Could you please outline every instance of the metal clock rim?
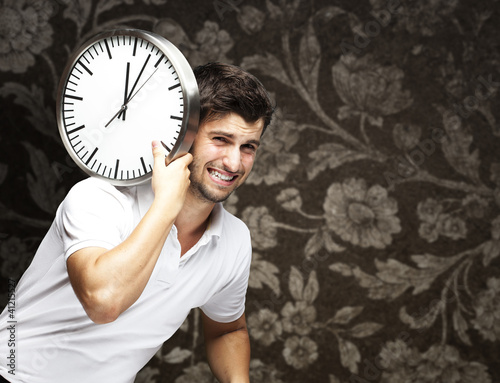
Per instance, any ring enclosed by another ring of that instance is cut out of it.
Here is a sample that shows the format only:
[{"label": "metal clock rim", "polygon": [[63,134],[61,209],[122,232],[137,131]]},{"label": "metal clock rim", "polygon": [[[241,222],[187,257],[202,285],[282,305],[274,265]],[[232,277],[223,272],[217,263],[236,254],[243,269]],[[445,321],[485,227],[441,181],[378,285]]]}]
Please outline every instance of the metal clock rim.
[{"label": "metal clock rim", "polygon": [[116,36],[128,36],[140,38],[153,44],[164,53],[173,66],[178,76],[183,96],[183,117],[179,137],[167,157],[168,163],[179,156],[188,152],[193,142],[198,129],[200,104],[197,82],[190,65],[178,48],[164,37],[146,30],[130,28],[108,30],[97,34],[83,43],[69,58],[60,78],[56,98],[56,117],[59,133],[67,152],[79,168],[87,175],[98,178],[117,186],[135,186],[145,183],[151,179],[152,172],[133,179],[121,180],[109,178],[94,172],[85,166],[73,150],[68,138],[62,114],[62,108],[64,101],[64,90],[68,82],[69,75],[81,56],[95,43],[104,39]]}]

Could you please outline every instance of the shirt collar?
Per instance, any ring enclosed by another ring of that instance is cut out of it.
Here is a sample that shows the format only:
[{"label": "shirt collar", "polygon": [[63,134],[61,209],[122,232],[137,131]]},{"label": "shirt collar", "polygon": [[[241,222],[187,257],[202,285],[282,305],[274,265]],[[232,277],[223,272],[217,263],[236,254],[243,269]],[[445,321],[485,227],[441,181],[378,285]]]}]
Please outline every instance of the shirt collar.
[{"label": "shirt collar", "polygon": [[206,231],[207,235],[214,236],[220,239],[222,233],[223,221],[224,209],[221,203],[216,203],[209,218],[209,222]]}]

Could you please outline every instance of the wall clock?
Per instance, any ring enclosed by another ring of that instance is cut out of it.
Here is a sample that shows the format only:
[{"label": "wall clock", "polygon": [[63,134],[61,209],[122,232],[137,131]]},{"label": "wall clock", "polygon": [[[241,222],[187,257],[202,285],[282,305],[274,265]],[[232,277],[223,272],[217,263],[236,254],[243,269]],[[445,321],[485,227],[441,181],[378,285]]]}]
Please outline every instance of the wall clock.
[{"label": "wall clock", "polygon": [[151,140],[160,140],[168,152],[167,161],[171,160],[188,151],[195,137],[199,121],[199,94],[196,80],[190,65],[180,51],[166,39],[151,32],[134,29],[120,29],[101,33],[89,40],[71,56],[63,72],[58,89],[56,111],[59,131],[66,150],[78,166],[88,175],[103,179],[117,186],[137,185],[148,181],[152,176],[153,157],[151,153]]}]

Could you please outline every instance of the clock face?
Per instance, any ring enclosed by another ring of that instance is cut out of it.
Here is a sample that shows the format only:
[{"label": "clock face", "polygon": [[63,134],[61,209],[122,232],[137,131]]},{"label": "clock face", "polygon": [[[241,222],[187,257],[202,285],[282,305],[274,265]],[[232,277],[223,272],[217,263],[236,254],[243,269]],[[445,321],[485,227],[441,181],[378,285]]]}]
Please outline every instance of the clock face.
[{"label": "clock face", "polygon": [[197,129],[199,109],[198,88],[189,64],[178,50],[164,38],[147,32],[136,30],[117,30],[98,35],[74,54],[63,75],[58,93],[57,114],[60,134],[67,150],[73,159],[87,174],[104,179],[116,185],[132,185],[142,183],[151,177],[153,162],[151,142],[159,139],[168,152],[169,160],[189,150]]}]

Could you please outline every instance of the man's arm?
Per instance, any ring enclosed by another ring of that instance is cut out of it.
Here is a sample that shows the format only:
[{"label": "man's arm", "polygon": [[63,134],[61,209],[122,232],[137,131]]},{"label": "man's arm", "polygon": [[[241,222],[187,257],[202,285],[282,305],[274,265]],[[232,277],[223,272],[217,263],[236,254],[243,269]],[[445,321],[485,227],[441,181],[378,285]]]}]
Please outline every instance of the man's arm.
[{"label": "man's arm", "polygon": [[202,312],[203,324],[205,339],[205,344],[209,363],[212,371],[218,380],[222,383],[249,383],[250,344],[246,324],[246,320],[244,314],[234,322],[226,323],[217,322],[211,319]]},{"label": "man's arm", "polygon": [[175,220],[184,203],[187,189],[189,185],[189,173],[188,166],[192,159],[190,153],[165,166],[165,150],[156,142],[153,146],[154,164],[152,185],[155,197],[151,207],[128,238],[118,246],[110,250],[96,247],[85,248],[75,252],[68,258],[67,265],[69,277],[74,290],[90,319],[97,323],[107,323],[113,321],[139,298],[147,283],[152,273],[164,243]]}]

